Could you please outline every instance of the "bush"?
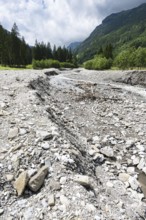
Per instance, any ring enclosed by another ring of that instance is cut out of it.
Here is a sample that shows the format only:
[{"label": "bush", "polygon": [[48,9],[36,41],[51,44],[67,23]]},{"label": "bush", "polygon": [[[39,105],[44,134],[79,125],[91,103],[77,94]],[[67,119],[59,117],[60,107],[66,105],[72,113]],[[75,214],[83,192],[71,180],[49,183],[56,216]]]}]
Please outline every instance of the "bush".
[{"label": "bush", "polygon": [[52,68],[60,68],[60,62],[56,60],[49,59],[47,60],[39,60],[41,61],[37,60],[33,60],[32,64],[33,68],[33,69],[37,69]]},{"label": "bush", "polygon": [[114,65],[121,69],[127,69],[131,68],[135,66],[135,50],[133,49],[128,49],[130,50],[125,50],[118,54],[114,61]]},{"label": "bush", "polygon": [[75,65],[71,63],[67,62],[61,62],[60,64],[61,68],[75,68]]},{"label": "bush", "polygon": [[84,65],[85,69],[89,69],[89,70],[93,69],[93,60],[90,60],[84,63]]},{"label": "bush", "polygon": [[105,57],[98,56],[93,59],[86,62],[85,62],[84,66],[86,69],[101,70],[110,69],[112,65],[112,59],[108,59]]},{"label": "bush", "polygon": [[57,60],[48,59],[46,60],[39,60],[41,61],[37,60],[33,60],[32,65],[33,69],[37,69],[52,68],[75,68],[75,65],[71,63],[67,62],[60,62]]}]

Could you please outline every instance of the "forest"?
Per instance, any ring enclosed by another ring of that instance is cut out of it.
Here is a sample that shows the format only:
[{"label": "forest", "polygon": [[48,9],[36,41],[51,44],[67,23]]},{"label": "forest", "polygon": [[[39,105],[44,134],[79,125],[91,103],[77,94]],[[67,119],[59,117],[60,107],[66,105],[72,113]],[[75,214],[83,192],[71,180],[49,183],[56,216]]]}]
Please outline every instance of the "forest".
[{"label": "forest", "polygon": [[0,24],[0,65],[14,67],[24,67],[27,65],[32,63],[34,68],[43,68],[42,63],[47,67],[47,60],[52,60],[53,62],[49,62],[49,67],[54,65],[54,59],[58,64],[60,67],[60,63],[64,63],[63,67],[64,66],[73,66],[72,61],[73,63],[73,56],[71,51],[64,47],[56,47],[54,44],[53,50],[51,47],[49,41],[46,45],[43,41],[41,43],[36,40],[35,45],[33,46],[29,46],[25,41],[24,37],[21,37],[17,26],[15,22],[10,32],[5,29]]}]

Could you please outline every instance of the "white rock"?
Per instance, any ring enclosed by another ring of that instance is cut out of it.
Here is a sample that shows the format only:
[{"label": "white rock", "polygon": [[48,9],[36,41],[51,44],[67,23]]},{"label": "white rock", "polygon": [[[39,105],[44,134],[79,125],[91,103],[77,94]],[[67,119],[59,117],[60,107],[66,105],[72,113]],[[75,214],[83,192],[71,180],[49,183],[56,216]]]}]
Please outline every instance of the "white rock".
[{"label": "white rock", "polygon": [[131,173],[129,174],[135,173],[135,167],[128,167],[127,169],[127,173]]},{"label": "white rock", "polygon": [[49,203],[49,206],[54,206],[55,204],[55,198],[53,194],[51,195],[50,195],[48,199]]},{"label": "white rock", "polygon": [[125,173],[120,173],[119,176],[119,180],[121,180],[123,182],[127,182],[129,180],[130,176],[129,174]]},{"label": "white rock", "polygon": [[108,181],[106,184],[107,187],[112,188],[113,188],[114,184],[113,186],[113,183]]},{"label": "white rock", "polygon": [[133,177],[130,176],[129,179],[129,181],[128,181],[130,185],[133,190],[137,190],[137,189],[139,186],[139,184],[136,177],[135,176]]},{"label": "white rock", "polygon": [[84,186],[90,186],[90,181],[88,176],[82,175],[76,175],[74,179],[74,181]]},{"label": "white rock", "polygon": [[131,157],[132,161],[133,161],[133,165],[135,165],[139,164],[139,157],[136,157],[135,155]]},{"label": "white rock", "polygon": [[11,128],[9,131],[8,138],[11,139],[15,138],[18,134],[19,132],[19,130],[16,126],[15,128]]},{"label": "white rock", "polygon": [[138,169],[142,170],[145,166],[146,165],[145,162],[144,158],[142,158],[139,163],[137,167]]},{"label": "white rock", "polygon": [[98,143],[99,141],[99,137],[98,136],[94,136],[93,138],[92,136],[93,143]]},{"label": "white rock", "polygon": [[97,210],[96,209],[94,205],[92,204],[87,203],[85,207],[85,210],[86,208],[89,212],[93,212]]},{"label": "white rock", "polygon": [[63,195],[61,195],[60,198],[61,203],[66,206],[68,206],[70,203],[67,197]]},{"label": "white rock", "polygon": [[101,153],[108,157],[113,157],[114,155],[113,149],[111,147],[107,146],[100,149],[100,151]]},{"label": "white rock", "polygon": [[44,150],[48,150],[50,147],[49,143],[45,142],[41,144],[41,146]]},{"label": "white rock", "polygon": [[20,135],[25,135],[27,132],[27,130],[23,128],[22,127],[19,131]]},{"label": "white rock", "polygon": [[65,177],[61,177],[60,180],[60,184],[64,185],[66,182],[67,178]]},{"label": "white rock", "polygon": [[6,175],[7,181],[12,181],[14,179],[14,175],[12,174],[8,174]]}]

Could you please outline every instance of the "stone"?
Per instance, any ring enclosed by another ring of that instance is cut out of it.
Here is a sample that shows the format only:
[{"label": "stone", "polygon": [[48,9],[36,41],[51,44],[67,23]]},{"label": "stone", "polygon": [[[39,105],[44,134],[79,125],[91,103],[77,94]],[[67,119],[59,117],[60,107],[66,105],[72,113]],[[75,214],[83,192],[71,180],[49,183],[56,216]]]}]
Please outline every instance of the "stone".
[{"label": "stone", "polygon": [[127,169],[127,173],[133,174],[134,172],[135,174],[135,167],[128,167]]},{"label": "stone", "polygon": [[137,167],[140,171],[141,170],[145,167],[145,164],[146,166],[144,158],[142,158],[139,163]]},{"label": "stone", "polygon": [[4,209],[0,208],[0,214],[1,216],[4,212]]},{"label": "stone", "polygon": [[8,182],[13,180],[14,179],[14,175],[12,174],[7,174],[6,177]]},{"label": "stone", "polygon": [[70,202],[69,201],[67,197],[63,195],[60,196],[60,201],[63,205],[68,206]]},{"label": "stone", "polygon": [[100,149],[100,151],[101,153],[108,157],[113,157],[114,155],[113,149],[111,147],[107,146]]},{"label": "stone", "polygon": [[127,182],[129,180],[130,176],[129,174],[125,173],[120,173],[119,176],[119,180],[121,180],[123,182]]},{"label": "stone", "polygon": [[133,162],[133,165],[135,165],[139,164],[139,157],[136,157],[134,154],[131,158]]},{"label": "stone", "polygon": [[65,177],[61,177],[60,180],[60,184],[64,185],[66,182],[67,178]]},{"label": "stone", "polygon": [[85,207],[85,209],[89,211],[90,212],[95,212],[96,210],[95,206],[92,204],[87,203]]},{"label": "stone", "polygon": [[8,115],[8,112],[3,110],[0,110],[0,116],[4,116]]},{"label": "stone", "polygon": [[9,131],[8,136],[9,139],[15,139],[13,138],[17,137],[17,136],[19,132],[19,130],[16,126],[15,128],[11,128]]},{"label": "stone", "polygon": [[36,192],[40,189],[44,182],[44,180],[46,176],[48,173],[48,167],[46,166],[42,166],[44,167],[40,168],[38,172],[33,176],[31,178],[28,183],[29,188],[34,192]]},{"label": "stone", "polygon": [[26,172],[28,172],[29,179],[30,178],[36,174],[37,172],[37,170],[35,169],[30,169]]},{"label": "stone", "polygon": [[14,188],[16,189],[18,196],[21,196],[23,193],[28,182],[28,180],[29,180],[27,171],[25,171],[21,173],[14,183]]},{"label": "stone", "polygon": [[139,186],[139,184],[136,177],[135,176],[133,177],[130,176],[128,181],[130,185],[133,190],[137,190]]},{"label": "stone", "polygon": [[90,181],[88,176],[82,175],[77,175],[74,177],[74,181],[80,184],[81,185],[89,187],[90,185]]},{"label": "stone", "polygon": [[22,127],[19,131],[20,135],[25,135],[27,132],[27,130],[23,128]]},{"label": "stone", "polygon": [[41,144],[41,146],[44,150],[48,150],[50,147],[49,143],[45,142]]},{"label": "stone", "polygon": [[51,195],[50,195],[48,199],[49,203],[49,206],[54,206],[55,204],[55,198],[53,194]]},{"label": "stone", "polygon": [[60,183],[52,179],[49,184],[50,190],[55,191],[57,191],[61,189],[61,187]]}]

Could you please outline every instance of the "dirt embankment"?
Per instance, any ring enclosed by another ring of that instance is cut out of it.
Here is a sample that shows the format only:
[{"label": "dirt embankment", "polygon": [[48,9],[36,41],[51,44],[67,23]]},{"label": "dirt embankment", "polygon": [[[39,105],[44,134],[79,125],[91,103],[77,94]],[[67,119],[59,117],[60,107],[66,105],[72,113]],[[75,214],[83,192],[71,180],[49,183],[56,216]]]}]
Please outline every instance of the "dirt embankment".
[{"label": "dirt embankment", "polygon": [[13,219],[32,220],[42,219],[59,220],[142,220],[146,218],[145,208],[146,206],[146,186],[145,182],[146,176],[146,125],[145,121],[146,113],[146,98],[145,89],[129,85],[123,85],[132,74],[132,84],[136,82],[141,85],[142,78],[145,77],[144,72],[118,71],[89,71],[82,69],[59,71],[55,70],[33,71],[4,71],[0,73],[0,152],[0,219],[15,220]]}]

